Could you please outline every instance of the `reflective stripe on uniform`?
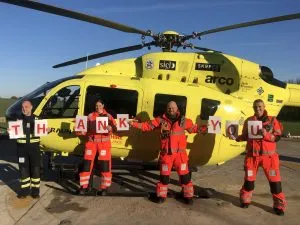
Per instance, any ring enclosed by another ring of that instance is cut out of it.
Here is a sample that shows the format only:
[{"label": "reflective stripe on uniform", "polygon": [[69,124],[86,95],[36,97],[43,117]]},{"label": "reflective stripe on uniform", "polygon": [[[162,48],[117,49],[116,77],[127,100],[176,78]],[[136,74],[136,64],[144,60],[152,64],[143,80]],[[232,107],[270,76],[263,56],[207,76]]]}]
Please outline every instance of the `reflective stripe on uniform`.
[{"label": "reflective stripe on uniform", "polygon": [[31,178],[31,181],[34,182],[40,182],[40,178]]},{"label": "reflective stripe on uniform", "polygon": [[112,184],[108,182],[107,182],[102,182],[101,185],[102,186],[108,187]]},{"label": "reflective stripe on uniform", "polygon": [[81,185],[89,184],[89,181],[80,181],[80,185],[83,186]]},{"label": "reflective stripe on uniform", "polygon": [[111,181],[111,178],[109,177],[101,177],[101,181]]},{"label": "reflective stripe on uniform", "polygon": [[30,183],[26,183],[28,184],[23,184],[22,183],[21,188],[26,188],[30,186]]},{"label": "reflective stripe on uniform", "polygon": [[[31,143],[35,143],[40,142],[40,139],[30,139],[29,142]],[[27,143],[26,140],[22,139],[17,139],[17,143]]]},{"label": "reflective stripe on uniform", "polygon": [[80,181],[87,180],[91,179],[90,178],[90,176],[80,176]]},{"label": "reflective stripe on uniform", "polygon": [[268,151],[262,150],[254,150],[253,148],[253,153],[260,155],[260,154],[265,155],[272,155],[277,151],[273,150]]},{"label": "reflective stripe on uniform", "polygon": [[30,177],[24,179],[20,179],[20,182],[24,183],[30,181]]},{"label": "reflective stripe on uniform", "polygon": [[108,136],[106,137],[98,138],[94,138],[89,141],[96,142],[105,142],[110,141],[110,137]]},{"label": "reflective stripe on uniform", "polygon": [[241,195],[241,199],[243,203],[250,203],[251,201],[252,196],[252,192],[250,193],[244,193]]},{"label": "reflective stripe on uniform", "polygon": [[40,186],[40,184],[32,184],[32,182],[30,186],[33,187],[39,188]]},{"label": "reflective stripe on uniform", "polygon": [[157,193],[158,197],[163,197],[164,199],[167,195],[167,191],[160,191]]}]

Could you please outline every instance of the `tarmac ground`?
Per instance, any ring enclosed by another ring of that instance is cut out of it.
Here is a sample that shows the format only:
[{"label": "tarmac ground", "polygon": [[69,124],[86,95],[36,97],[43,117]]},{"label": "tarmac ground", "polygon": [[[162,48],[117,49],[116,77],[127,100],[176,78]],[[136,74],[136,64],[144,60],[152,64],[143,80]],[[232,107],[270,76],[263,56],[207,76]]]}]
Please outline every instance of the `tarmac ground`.
[{"label": "tarmac ground", "polygon": [[[293,225],[300,224],[300,196],[299,192],[300,182],[300,142],[283,140],[278,143],[278,151],[280,155],[281,165],[282,186],[287,198],[288,204],[287,210],[284,216],[277,216],[272,210],[272,198],[267,180],[261,168],[258,173],[252,205],[247,209],[239,208],[239,191],[243,182],[243,164],[244,154],[219,166],[202,166],[199,171],[192,174],[192,179],[195,186],[195,196],[193,205],[187,205],[175,197],[180,188],[176,172],[172,172],[171,181],[169,188],[169,196],[166,202],[161,205],[148,200],[149,192],[155,192],[155,185],[159,177],[158,171],[126,170],[113,170],[113,184],[109,191],[108,196],[80,196],[75,193],[78,185],[75,181],[57,179],[56,173],[48,171],[50,179],[42,181],[41,188],[41,197],[37,200],[30,197],[21,200],[16,197],[19,189],[17,159],[15,142],[7,140],[0,140],[0,225],[7,225],[16,224],[25,225],[40,224],[51,225],[130,224],[176,224],[180,225],[189,224],[221,225],[225,224],[252,225],[278,224]],[[96,176],[93,182],[96,186],[99,180]]]}]

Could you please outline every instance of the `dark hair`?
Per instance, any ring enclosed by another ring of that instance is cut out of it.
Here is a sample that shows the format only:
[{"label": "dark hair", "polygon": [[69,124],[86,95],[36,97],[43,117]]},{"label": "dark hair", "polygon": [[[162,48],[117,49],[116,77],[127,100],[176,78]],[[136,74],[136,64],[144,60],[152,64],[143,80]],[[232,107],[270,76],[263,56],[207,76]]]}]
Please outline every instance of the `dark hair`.
[{"label": "dark hair", "polygon": [[257,99],[253,102],[253,106],[257,103],[263,103],[264,105],[264,101],[261,99]]},{"label": "dark hair", "polygon": [[95,101],[95,105],[98,101],[99,102],[104,105],[104,101],[102,99],[98,99]]},{"label": "dark hair", "polygon": [[22,104],[25,102],[30,102],[31,106],[32,105],[32,101],[29,99],[26,98],[22,100]]}]

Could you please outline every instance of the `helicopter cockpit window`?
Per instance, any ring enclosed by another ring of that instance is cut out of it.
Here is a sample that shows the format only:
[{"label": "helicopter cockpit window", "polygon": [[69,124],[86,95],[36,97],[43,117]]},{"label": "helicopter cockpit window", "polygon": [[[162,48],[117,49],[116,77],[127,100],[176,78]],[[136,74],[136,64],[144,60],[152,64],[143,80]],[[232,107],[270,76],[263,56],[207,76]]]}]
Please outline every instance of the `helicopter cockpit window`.
[{"label": "helicopter cockpit window", "polygon": [[76,79],[80,79],[84,76],[78,75],[74,76],[62,78],[52,82],[48,82],[43,85],[30,93],[26,95],[17,101],[12,105],[9,107],[6,113],[6,117],[11,120],[13,120],[21,115],[22,111],[21,110],[21,106],[23,99],[29,99],[32,101],[33,107],[33,113],[37,107],[50,90],[61,83],[68,80]]},{"label": "helicopter cockpit window", "polygon": [[85,104],[84,114],[87,115],[90,113],[95,111],[95,103],[97,99],[101,99],[105,103],[105,108],[115,119],[118,114],[129,114],[129,118],[132,118],[136,116],[138,100],[138,92],[135,90],[121,89],[117,88],[113,88],[94,86],[89,86],[87,89]]},{"label": "helicopter cockpit window", "polygon": [[79,86],[68,86],[59,90],[55,95],[51,96],[47,103],[45,105],[42,112],[41,117],[50,119],[53,118],[73,118],[77,115],[79,98],[80,88]]},{"label": "helicopter cockpit window", "polygon": [[216,100],[203,98],[202,100],[201,107],[201,111],[200,118],[203,120],[208,120],[209,118],[209,116],[213,116],[216,112],[218,108],[221,103],[221,102]]},{"label": "helicopter cockpit window", "polygon": [[180,111],[182,115],[185,115],[186,109],[187,98],[184,96],[173,95],[161,94],[156,94],[155,96],[154,107],[153,116],[155,117],[160,116],[166,112],[166,109],[167,103],[171,101],[175,101],[177,104]]}]

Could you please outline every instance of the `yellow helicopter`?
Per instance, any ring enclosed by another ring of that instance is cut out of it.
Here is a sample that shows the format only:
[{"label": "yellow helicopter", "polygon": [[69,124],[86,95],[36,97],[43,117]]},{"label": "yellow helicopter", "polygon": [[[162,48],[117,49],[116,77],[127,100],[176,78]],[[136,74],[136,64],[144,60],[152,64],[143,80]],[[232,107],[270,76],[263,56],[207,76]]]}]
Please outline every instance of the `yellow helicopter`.
[{"label": "yellow helicopter", "polygon": [[[166,103],[172,100],[177,102],[182,113],[200,125],[207,125],[209,116],[221,116],[223,125],[227,120],[238,121],[241,126],[245,119],[253,114],[252,104],[255,99],[260,98],[264,100],[270,115],[277,116],[283,106],[300,106],[300,85],[288,84],[276,79],[268,67],[210,49],[195,46],[188,42],[191,39],[199,38],[205,35],[240,28],[289,20],[300,19],[300,13],[264,19],[222,27],[200,32],[194,32],[190,35],[182,35],[173,31],[167,31],[163,33],[155,33],[138,29],[122,24],[38,2],[25,0],[0,0],[2,2],[49,13],[103,26],[124,32],[142,35],[142,44],[120,48],[88,56],[89,60],[153,46],[160,47],[162,52],[149,53],[139,57],[110,62],[87,69],[74,76],[64,78],[47,83],[25,96],[33,101],[35,115],[48,120],[48,126],[52,129],[48,135],[41,138],[41,148],[45,151],[66,156],[82,156],[84,139],[78,137],[73,133],[75,115],[86,115],[94,110],[94,101],[100,96],[106,103],[106,108],[115,118],[117,114],[129,114],[129,118],[134,118],[140,121],[146,121],[161,114],[165,109]],[[225,127],[222,125],[222,134],[216,134],[203,133],[197,134],[187,134],[189,156],[191,165],[196,166],[221,164],[243,152],[245,148],[245,143],[237,143],[225,137]],[[127,131],[121,131],[112,135],[112,157],[138,161],[144,163],[157,161],[159,150],[159,135],[155,133],[144,133],[134,129]],[[6,113],[8,120],[21,113],[21,106],[22,98],[9,107]],[[87,56],[55,65],[54,69],[65,66],[87,61]],[[178,48],[189,48],[200,52],[178,52]],[[151,42],[145,42],[145,37],[152,38]]]}]

